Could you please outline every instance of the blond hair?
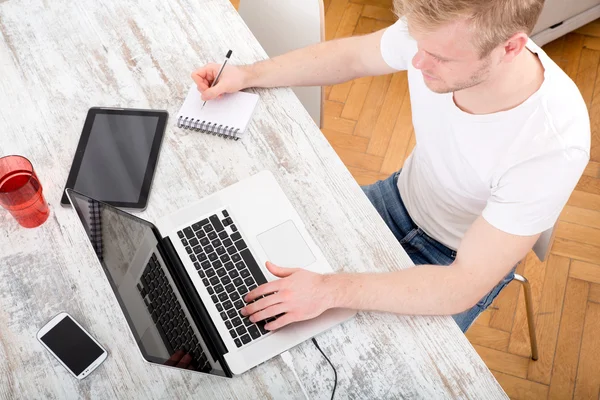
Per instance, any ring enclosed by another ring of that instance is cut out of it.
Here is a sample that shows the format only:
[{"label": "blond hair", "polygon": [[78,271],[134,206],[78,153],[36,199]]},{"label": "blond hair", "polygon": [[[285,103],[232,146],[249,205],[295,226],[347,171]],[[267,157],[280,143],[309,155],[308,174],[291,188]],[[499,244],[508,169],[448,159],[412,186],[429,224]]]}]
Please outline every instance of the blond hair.
[{"label": "blond hair", "polygon": [[474,37],[475,44],[480,51],[481,58],[488,55],[492,50],[518,32],[523,32],[530,35],[542,10],[545,0],[394,0],[395,13],[400,17],[405,16],[420,27],[434,29],[451,22],[464,19],[470,22]]}]

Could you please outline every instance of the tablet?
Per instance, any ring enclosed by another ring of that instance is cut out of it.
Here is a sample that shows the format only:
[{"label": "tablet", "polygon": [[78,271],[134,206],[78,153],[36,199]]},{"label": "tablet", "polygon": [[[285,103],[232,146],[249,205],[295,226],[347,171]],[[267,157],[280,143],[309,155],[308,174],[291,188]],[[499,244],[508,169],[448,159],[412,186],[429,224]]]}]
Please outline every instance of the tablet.
[{"label": "tablet", "polygon": [[[103,201],[117,207],[133,209],[145,209],[168,116],[166,110],[146,110],[106,108],[94,107],[89,110],[65,187],[73,189],[97,200]],[[70,204],[64,190],[60,204],[65,205]]]}]

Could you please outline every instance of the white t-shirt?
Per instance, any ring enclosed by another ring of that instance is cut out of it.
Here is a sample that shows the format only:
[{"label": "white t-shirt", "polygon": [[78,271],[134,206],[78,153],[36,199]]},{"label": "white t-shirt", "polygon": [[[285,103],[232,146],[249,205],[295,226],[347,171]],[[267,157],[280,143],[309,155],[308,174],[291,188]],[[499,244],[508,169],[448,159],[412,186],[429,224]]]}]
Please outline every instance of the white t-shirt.
[{"label": "white t-shirt", "polygon": [[386,63],[396,70],[407,70],[416,146],[404,165],[398,181],[398,188],[409,215],[425,233],[450,248],[457,249],[465,233],[479,215],[492,225],[505,232],[516,235],[533,235],[551,228],[555,223],[589,161],[590,145],[590,123],[586,105],[576,85],[542,50],[530,40],[526,48],[537,54],[545,70],[543,83],[539,90],[522,104],[511,110],[485,115],[473,115],[462,111],[455,105],[452,94],[437,94],[428,89],[423,80],[421,72],[413,67],[411,61],[417,50],[416,42],[409,34],[405,20],[401,19],[385,31],[381,41],[381,53]]}]

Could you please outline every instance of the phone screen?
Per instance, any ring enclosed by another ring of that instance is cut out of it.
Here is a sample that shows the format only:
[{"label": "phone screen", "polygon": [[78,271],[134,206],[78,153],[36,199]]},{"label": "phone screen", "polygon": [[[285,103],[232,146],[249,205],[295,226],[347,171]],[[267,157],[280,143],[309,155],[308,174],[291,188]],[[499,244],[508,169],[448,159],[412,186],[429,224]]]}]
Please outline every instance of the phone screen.
[{"label": "phone screen", "polygon": [[103,353],[103,349],[98,346],[68,315],[43,336],[40,339],[77,377],[79,375]]}]

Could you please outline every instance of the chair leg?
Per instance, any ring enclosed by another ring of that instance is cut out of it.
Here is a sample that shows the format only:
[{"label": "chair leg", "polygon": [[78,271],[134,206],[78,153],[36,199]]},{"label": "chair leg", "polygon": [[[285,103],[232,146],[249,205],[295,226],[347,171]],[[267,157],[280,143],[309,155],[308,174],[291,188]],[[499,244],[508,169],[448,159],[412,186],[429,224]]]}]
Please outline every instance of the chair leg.
[{"label": "chair leg", "polygon": [[522,284],[524,290],[525,298],[526,312],[529,330],[530,339],[532,356],[531,358],[535,361],[538,360],[538,351],[536,335],[534,322],[533,305],[532,301],[531,288],[529,282],[526,278],[519,274],[515,274],[514,279]]}]

